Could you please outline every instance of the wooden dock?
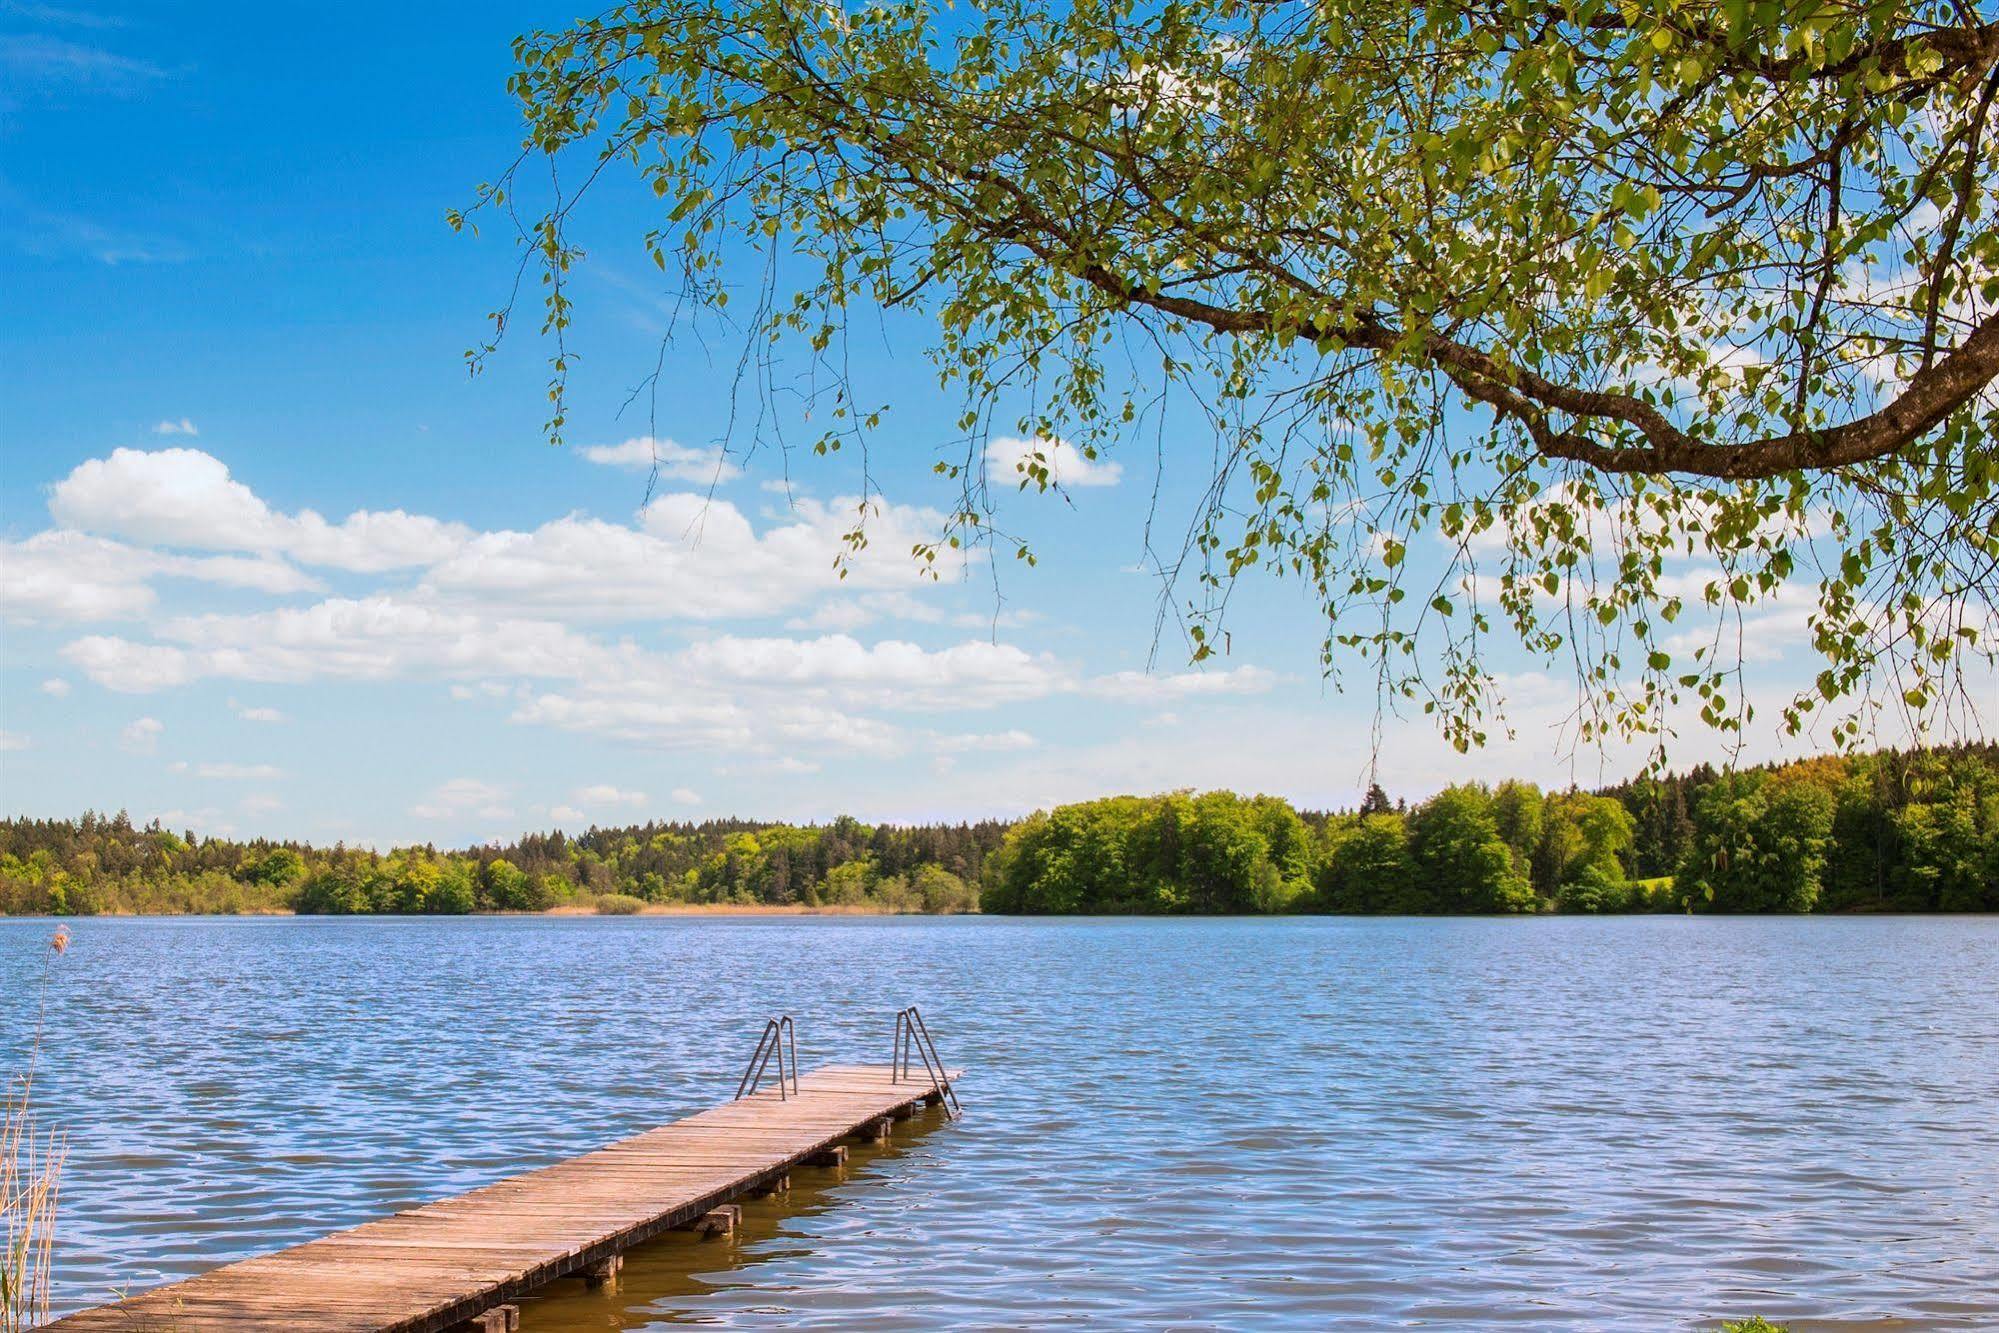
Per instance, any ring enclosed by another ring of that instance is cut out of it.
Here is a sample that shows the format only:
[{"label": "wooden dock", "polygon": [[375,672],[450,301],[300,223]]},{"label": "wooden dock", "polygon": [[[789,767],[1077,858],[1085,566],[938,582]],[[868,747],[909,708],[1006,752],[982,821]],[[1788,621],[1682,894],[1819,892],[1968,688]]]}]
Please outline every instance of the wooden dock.
[{"label": "wooden dock", "polygon": [[893,1124],[945,1095],[921,1074],[892,1081],[890,1066],[827,1066],[799,1078],[789,1098],[769,1088],[575,1158],[274,1253],[227,1265],[190,1279],[57,1320],[48,1327],[75,1331],[198,1333],[202,1330],[390,1330],[424,1333],[467,1326],[503,1333],[518,1321],[510,1300],[560,1276],[611,1279],[624,1251],[670,1229],[692,1227],[715,1233],[732,1230],[739,1215],[731,1200],[782,1188],[792,1168],[843,1162],[848,1137],[886,1138]]}]

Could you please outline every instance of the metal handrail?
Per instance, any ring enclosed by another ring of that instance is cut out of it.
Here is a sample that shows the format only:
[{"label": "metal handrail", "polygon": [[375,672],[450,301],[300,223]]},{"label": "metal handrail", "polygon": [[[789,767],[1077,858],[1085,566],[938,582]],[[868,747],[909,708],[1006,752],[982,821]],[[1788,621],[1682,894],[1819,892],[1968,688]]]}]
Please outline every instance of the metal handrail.
[{"label": "metal handrail", "polygon": [[891,1082],[912,1081],[911,1053],[922,1059],[930,1083],[953,1122],[962,1116],[962,1108],[946,1074],[945,1068],[918,1008],[912,1004],[896,1014],[894,1058],[891,1067]]},{"label": "metal handrail", "polygon": [[[759,1089],[765,1072],[774,1057],[777,1063],[777,1085],[782,1101],[798,1092],[798,1066],[795,1043],[795,1026],[789,1015],[781,1015],[768,1020],[738,1087],[736,1099],[755,1094]],[[788,1052],[789,1076],[787,1080],[787,1047]]]}]

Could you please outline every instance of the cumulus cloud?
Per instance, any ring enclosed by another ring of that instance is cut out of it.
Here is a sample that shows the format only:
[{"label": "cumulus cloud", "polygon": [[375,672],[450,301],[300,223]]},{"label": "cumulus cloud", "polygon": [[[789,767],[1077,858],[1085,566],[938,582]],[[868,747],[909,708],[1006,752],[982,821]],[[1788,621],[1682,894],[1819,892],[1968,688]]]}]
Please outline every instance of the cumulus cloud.
[{"label": "cumulus cloud", "polygon": [[[483,532],[427,571],[421,591],[441,601],[474,604],[500,611],[607,620],[708,620],[780,614],[839,589],[919,588],[931,582],[909,553],[914,545],[934,539],[945,519],[934,510],[875,501],[804,501],[761,533],[733,503],[678,492],[655,499],[631,526],[573,514],[528,531]],[[964,553],[942,552],[934,572],[941,578],[955,577],[966,566]],[[839,566],[845,535],[859,526],[867,533],[868,546]]]},{"label": "cumulus cloud", "polygon": [[559,625],[543,621],[496,620],[380,596],[360,599],[328,599],[312,606],[241,615],[213,614],[167,620],[159,629],[163,642],[139,642],[115,636],[89,635],[65,646],[64,656],[99,684],[120,692],[149,692],[208,677],[272,683],[321,679],[386,680],[409,676],[521,675],[566,677],[617,654]]},{"label": "cumulus cloud", "polygon": [[411,813],[418,818],[433,820],[449,819],[471,813],[487,819],[510,819],[515,812],[507,803],[508,794],[503,788],[477,779],[463,777],[450,780],[438,786],[423,800],[411,807]]},{"label": "cumulus cloud", "polygon": [[[90,621],[143,619],[145,632],[99,630],[70,640],[61,655],[89,681],[116,692],[143,694],[210,680],[256,684],[444,680],[457,700],[507,700],[511,721],[655,748],[736,755],[768,772],[817,770],[817,758],[1024,751],[1037,743],[1026,730],[908,726],[905,715],[1002,708],[1073,695],[1155,704],[1193,695],[1254,694],[1276,679],[1255,668],[1167,675],[1090,675],[1050,653],[993,641],[993,630],[1029,617],[968,611],[921,595],[931,585],[908,552],[946,525],[938,511],[875,501],[803,499],[785,511],[756,514],[698,494],[666,493],[625,523],[570,514],[525,531],[478,531],[403,511],[357,511],[336,524],[307,509],[288,514],[266,503],[214,456],[193,448],[118,451],[78,466],[53,489],[49,509],[60,526],[7,547],[3,584],[10,618]],[[315,591],[318,601],[256,610],[160,616],[154,583],[169,576],[278,594]],[[784,620],[800,634],[717,633],[674,645],[588,631],[586,625],[739,619]],[[961,642],[865,641],[850,631],[878,618],[985,633]],[[503,794],[469,795],[468,778],[421,799],[424,810],[502,818]],[[599,447],[593,461],[691,463],[698,452],[650,438]],[[393,585],[331,597],[303,565],[361,574],[416,570]],[[650,798],[602,783],[572,792],[563,805],[575,813],[635,809]],[[1047,441],[1039,448],[1070,484],[1104,484],[1116,470]],[[205,765],[179,770],[214,777],[276,776],[268,766]],[[283,713],[230,698],[231,712],[248,722],[278,723]],[[934,572],[961,576],[968,555],[945,551]],[[699,804],[699,792],[677,788],[674,803]],[[857,551],[846,538],[859,525],[869,541]]]},{"label": "cumulus cloud", "polygon": [[585,459],[596,464],[645,471],[662,478],[698,483],[725,482],[741,474],[741,468],[728,460],[724,451],[718,447],[699,448],[682,445],[670,439],[643,436],[628,439],[618,444],[583,447],[580,452]]},{"label": "cumulus cloud", "polygon": [[233,479],[225,463],[206,452],[181,447],[149,451],[119,448],[107,458],[86,460],[53,488],[48,508],[61,527],[145,545],[287,556],[302,563],[360,572],[376,572],[428,564],[445,557],[472,536],[468,527],[402,511],[357,511],[337,525],[308,509],[290,515],[273,510],[247,486]]},{"label": "cumulus cloud", "polygon": [[169,771],[182,775],[191,775],[201,779],[227,781],[263,781],[281,779],[285,775],[280,768],[269,764],[246,764],[227,762],[205,762],[192,764],[182,761],[170,765]]},{"label": "cumulus cloud", "polygon": [[703,798],[699,793],[690,788],[684,787],[677,787],[670,794],[670,798],[674,803],[685,806],[698,806],[703,804]]},{"label": "cumulus cloud", "polygon": [[580,788],[572,794],[571,801],[579,806],[590,807],[617,806],[643,806],[649,798],[642,792],[624,790],[610,784],[598,784]]},{"label": "cumulus cloud", "polygon": [[18,542],[0,544],[0,604],[10,618],[26,622],[84,622],[140,618],[153,608],[158,598],[150,582],[159,577],[182,578],[276,594],[314,590],[318,583],[280,558],[235,555],[191,557],[144,549],[74,531],[50,530]]},{"label": "cumulus cloud", "polygon": [[975,751],[1014,751],[1032,749],[1037,743],[1035,737],[1019,728],[996,733],[966,733],[954,735],[937,735],[932,738],[932,748],[944,753],[961,753]]},{"label": "cumulus cloud", "polygon": [[852,701],[908,708],[982,707],[1043,697],[1062,689],[1067,670],[1052,656],[1032,654],[1016,646],[973,640],[936,651],[894,639],[866,645],[847,635],[830,635],[812,639],[719,637],[690,646],[675,658],[691,675],[709,680],[829,691]]},{"label": "cumulus cloud", "polygon": [[1278,679],[1275,673],[1259,667],[1247,665],[1231,669],[1166,673],[1122,671],[1095,678],[1088,685],[1090,692],[1123,701],[1143,704],[1166,703],[1196,697],[1262,694],[1273,688]]},{"label": "cumulus cloud", "polygon": [[121,729],[120,736],[121,747],[131,753],[148,754],[156,751],[158,739],[164,730],[164,724],[149,715],[134,720]]},{"label": "cumulus cloud", "polygon": [[65,698],[71,693],[72,687],[68,680],[58,677],[52,677],[42,681],[40,685],[41,692],[55,698]]},{"label": "cumulus cloud", "polygon": [[924,600],[907,591],[894,590],[855,597],[822,601],[808,612],[785,621],[787,630],[823,630],[848,633],[885,619],[990,631],[1033,624],[1038,616],[1025,610],[996,607],[989,611],[951,611]]},{"label": "cumulus cloud", "polygon": [[902,747],[899,729],[878,720],[851,715],[822,705],[776,698],[751,702],[708,690],[680,688],[661,682],[631,682],[615,688],[593,687],[539,694],[524,701],[510,716],[515,722],[601,736],[653,748],[766,754],[801,744],[828,747],[859,754],[890,754]]},{"label": "cumulus cloud", "polygon": [[30,748],[30,742],[28,738],[20,734],[9,731],[0,730],[0,752],[18,752]]},{"label": "cumulus cloud", "polygon": [[1114,461],[1088,458],[1075,444],[1059,439],[1025,439],[1014,437],[1001,437],[991,441],[986,450],[987,475],[995,482],[1011,483],[1024,487],[1036,485],[1036,480],[1030,470],[1035,468],[1046,469],[1048,484],[1065,489],[1116,486],[1122,478],[1122,465]]}]

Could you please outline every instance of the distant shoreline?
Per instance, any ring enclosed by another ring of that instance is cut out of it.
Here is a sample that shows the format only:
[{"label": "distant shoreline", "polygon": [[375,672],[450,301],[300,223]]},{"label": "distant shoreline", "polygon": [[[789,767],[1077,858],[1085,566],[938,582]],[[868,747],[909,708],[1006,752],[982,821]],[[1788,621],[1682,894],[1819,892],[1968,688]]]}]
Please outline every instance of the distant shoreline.
[{"label": "distant shoreline", "polygon": [[541,911],[479,911],[463,913],[302,913],[283,908],[258,908],[235,911],[143,911],[113,910],[82,913],[0,913],[0,920],[56,920],[185,917],[286,917],[329,920],[346,919],[462,919],[473,917],[536,919],[540,918],[695,917],[820,917],[981,915],[973,913],[900,912],[872,905],[857,905],[652,903],[635,912],[602,912],[587,904],[564,904]]},{"label": "distant shoreline", "polygon": [[[642,908],[622,915],[657,916],[884,916],[901,915],[914,916],[947,915],[942,913],[898,912],[877,906],[854,904],[824,905],[778,904],[649,903]],[[621,915],[617,913],[606,913],[584,904],[564,904],[539,912],[494,912],[473,914],[496,916],[574,916],[589,917]]]}]

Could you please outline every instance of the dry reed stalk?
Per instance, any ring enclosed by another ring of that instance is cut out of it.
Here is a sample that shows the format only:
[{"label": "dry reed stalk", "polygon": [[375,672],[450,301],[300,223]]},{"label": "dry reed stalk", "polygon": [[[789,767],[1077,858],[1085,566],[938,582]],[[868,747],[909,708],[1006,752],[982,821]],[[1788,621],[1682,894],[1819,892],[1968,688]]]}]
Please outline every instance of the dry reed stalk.
[{"label": "dry reed stalk", "polygon": [[45,957],[33,1040],[30,1045],[27,1070],[0,1101],[0,1246],[0,1333],[21,1333],[46,1319],[49,1310],[53,1237],[64,1145],[55,1130],[42,1135],[35,1125],[31,1104],[34,1076],[41,1047],[53,961],[65,952],[70,938],[66,928],[59,928]]}]

